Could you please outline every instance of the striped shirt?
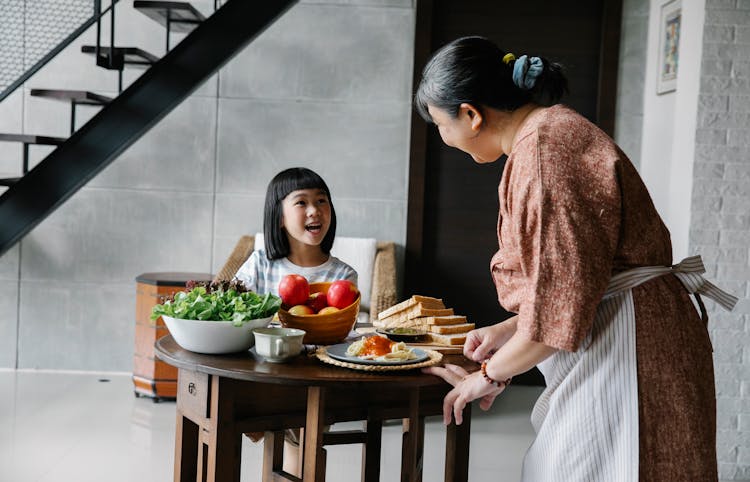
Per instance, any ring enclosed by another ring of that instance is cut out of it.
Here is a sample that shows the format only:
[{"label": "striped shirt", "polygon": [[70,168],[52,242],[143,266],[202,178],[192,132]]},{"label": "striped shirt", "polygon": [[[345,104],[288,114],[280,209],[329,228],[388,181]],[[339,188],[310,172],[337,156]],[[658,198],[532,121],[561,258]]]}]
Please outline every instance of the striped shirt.
[{"label": "striped shirt", "polygon": [[341,279],[346,279],[357,285],[358,279],[357,272],[347,264],[332,255],[328,260],[319,266],[305,267],[295,265],[287,257],[275,260],[268,260],[264,250],[259,250],[253,252],[246,262],[242,265],[235,275],[235,279],[242,281],[248,288],[257,293],[264,294],[269,292],[278,295],[278,285],[282,278],[289,274],[298,274],[303,276],[310,282],[316,282],[333,281]]}]

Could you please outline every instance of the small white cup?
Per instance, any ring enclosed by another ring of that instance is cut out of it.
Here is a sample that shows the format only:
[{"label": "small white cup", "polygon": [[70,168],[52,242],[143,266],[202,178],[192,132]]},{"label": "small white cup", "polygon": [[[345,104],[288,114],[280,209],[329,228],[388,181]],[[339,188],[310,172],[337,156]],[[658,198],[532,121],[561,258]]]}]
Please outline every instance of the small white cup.
[{"label": "small white cup", "polygon": [[276,363],[284,362],[293,357],[299,355],[302,349],[302,341],[306,332],[300,329],[288,328],[258,328],[253,330],[255,338],[255,347],[256,353],[262,356],[266,361]]}]

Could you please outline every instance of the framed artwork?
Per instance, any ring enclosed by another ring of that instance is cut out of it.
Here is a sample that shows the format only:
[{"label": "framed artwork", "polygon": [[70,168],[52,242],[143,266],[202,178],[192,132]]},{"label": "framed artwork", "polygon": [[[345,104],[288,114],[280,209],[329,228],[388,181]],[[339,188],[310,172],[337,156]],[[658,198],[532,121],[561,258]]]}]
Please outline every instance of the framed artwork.
[{"label": "framed artwork", "polygon": [[660,37],[659,44],[657,90],[657,94],[663,94],[675,90],[678,72],[679,56],[679,42],[681,30],[681,0],[672,0],[662,4],[659,26],[659,33]]}]

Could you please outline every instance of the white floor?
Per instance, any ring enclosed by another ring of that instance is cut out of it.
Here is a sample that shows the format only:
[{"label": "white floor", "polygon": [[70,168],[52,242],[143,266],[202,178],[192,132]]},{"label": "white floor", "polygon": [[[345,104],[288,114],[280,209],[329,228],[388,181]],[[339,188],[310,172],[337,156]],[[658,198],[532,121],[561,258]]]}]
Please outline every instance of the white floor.
[{"label": "white floor", "polygon": [[[0,482],[163,482],[172,480],[174,441],[175,406],[173,402],[153,403],[150,399],[134,398],[130,376],[120,374],[81,374],[7,370],[0,373]],[[533,436],[528,417],[534,401],[542,390],[538,387],[511,386],[497,401],[490,412],[483,412],[476,407],[473,412],[470,458],[470,481],[475,482],[515,481],[519,479],[521,459]],[[439,419],[430,417],[426,428],[424,482],[441,480],[444,461],[444,427]],[[351,482],[359,480],[360,446],[328,447],[328,482]],[[381,481],[399,481],[400,451],[400,425],[393,424],[384,427],[382,456]],[[263,447],[246,439],[243,445],[242,482],[260,481],[259,467]],[[335,428],[355,428],[357,424],[337,424]]]}]

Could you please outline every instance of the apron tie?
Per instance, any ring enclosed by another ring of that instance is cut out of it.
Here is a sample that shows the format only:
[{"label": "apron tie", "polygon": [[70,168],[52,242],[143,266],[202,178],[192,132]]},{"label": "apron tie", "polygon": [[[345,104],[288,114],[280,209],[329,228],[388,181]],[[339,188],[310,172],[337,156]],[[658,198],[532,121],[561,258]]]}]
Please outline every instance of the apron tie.
[{"label": "apron tie", "polygon": [[706,271],[700,255],[696,255],[684,259],[678,264],[671,266],[651,266],[635,268],[617,274],[613,276],[603,298],[607,299],[624,290],[631,289],[650,280],[670,273],[675,275],[689,293],[695,296],[701,311],[701,316],[704,322],[708,321],[706,309],[701,297],[703,295],[713,300],[727,311],[732,311],[737,302],[738,298],[721,289],[702,276]]}]

